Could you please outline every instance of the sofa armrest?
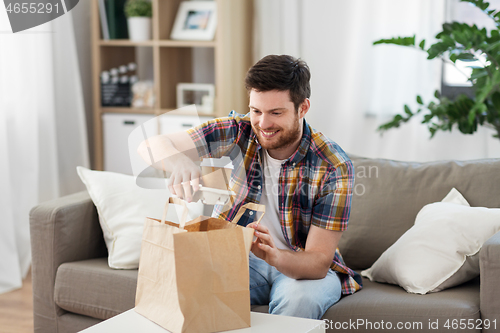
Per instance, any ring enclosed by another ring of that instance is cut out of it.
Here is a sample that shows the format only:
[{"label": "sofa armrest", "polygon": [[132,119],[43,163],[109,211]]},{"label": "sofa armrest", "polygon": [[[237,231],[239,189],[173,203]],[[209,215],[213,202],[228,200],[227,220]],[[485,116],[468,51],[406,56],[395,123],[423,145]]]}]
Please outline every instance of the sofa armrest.
[{"label": "sofa armrest", "polygon": [[[489,319],[491,322],[496,319],[497,329],[500,329],[500,290],[498,287],[500,272],[500,231],[490,238],[484,243],[480,252],[480,305],[481,316],[483,320]],[[483,332],[497,332],[492,326],[489,330],[485,329],[483,324]]]},{"label": "sofa armrest", "polygon": [[54,287],[57,268],[63,263],[101,257],[106,256],[106,249],[101,229],[99,223],[96,209],[87,192],[85,191],[43,203],[33,208],[30,213],[30,225],[32,256],[33,293],[34,307],[34,324],[35,332],[57,332],[56,317],[65,312],[54,303]]}]

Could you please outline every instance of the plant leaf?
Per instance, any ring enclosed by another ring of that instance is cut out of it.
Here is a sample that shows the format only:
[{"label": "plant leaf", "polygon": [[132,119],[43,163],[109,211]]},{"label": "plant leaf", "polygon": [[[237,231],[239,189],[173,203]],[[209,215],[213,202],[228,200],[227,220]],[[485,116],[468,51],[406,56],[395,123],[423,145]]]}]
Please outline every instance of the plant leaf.
[{"label": "plant leaf", "polygon": [[470,53],[466,52],[465,53],[461,53],[457,55],[456,59],[458,60],[467,61],[474,61],[476,60],[474,55]]},{"label": "plant leaf", "polygon": [[487,111],[487,108],[485,104],[483,103],[477,103],[476,101],[476,103],[469,113],[468,118],[469,125],[473,125],[477,115]]},{"label": "plant leaf", "polygon": [[442,54],[448,50],[449,46],[444,43],[440,42],[439,42],[429,46],[431,47],[427,50],[428,54],[428,59],[432,59]]},{"label": "plant leaf", "polygon": [[388,39],[381,39],[377,41],[373,42],[373,45],[384,44],[392,44],[404,46],[415,46],[415,35],[411,37],[400,37]]},{"label": "plant leaf", "polygon": [[413,115],[413,114],[409,107],[408,108],[408,104],[407,106],[405,103],[404,108],[405,113],[411,116]]},{"label": "plant leaf", "polygon": [[498,111],[500,111],[500,92],[496,92],[492,94],[492,98],[491,98],[494,108]]}]

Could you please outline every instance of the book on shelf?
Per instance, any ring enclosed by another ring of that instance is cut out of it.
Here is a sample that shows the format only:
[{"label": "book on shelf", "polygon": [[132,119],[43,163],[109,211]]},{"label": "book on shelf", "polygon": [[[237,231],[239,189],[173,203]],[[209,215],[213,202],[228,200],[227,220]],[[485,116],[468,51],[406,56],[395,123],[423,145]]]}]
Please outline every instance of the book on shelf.
[{"label": "book on shelf", "polygon": [[102,35],[104,40],[115,39],[128,39],[128,31],[127,20],[124,12],[124,8],[126,0],[98,0],[99,2],[100,22],[101,20]]},{"label": "book on shelf", "polygon": [[100,24],[101,22],[102,37],[105,41],[110,39],[109,32],[108,23],[106,14],[106,10],[104,2],[106,0],[98,0],[99,10]]},{"label": "book on shelf", "polygon": [[129,39],[128,32],[127,20],[124,12],[124,8],[126,0],[105,0],[109,31],[110,39]]}]

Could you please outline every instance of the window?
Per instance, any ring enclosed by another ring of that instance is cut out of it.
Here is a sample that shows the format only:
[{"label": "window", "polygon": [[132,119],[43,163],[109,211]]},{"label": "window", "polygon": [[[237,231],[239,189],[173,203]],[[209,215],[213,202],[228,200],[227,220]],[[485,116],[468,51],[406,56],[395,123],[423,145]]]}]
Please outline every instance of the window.
[{"label": "window", "polygon": [[[472,97],[474,93],[471,88],[472,84],[466,79],[472,71],[471,66],[484,66],[485,61],[478,61],[468,62],[457,60],[456,67],[448,63],[443,63],[442,90],[442,95],[453,98],[462,93]],[[455,21],[470,24],[475,24],[480,28],[485,28],[489,31],[496,29],[495,22],[484,13],[473,5],[467,2],[461,2],[458,0],[447,0],[446,11],[446,21],[449,22]],[[500,0],[489,0],[490,5],[488,9],[500,9]]]}]

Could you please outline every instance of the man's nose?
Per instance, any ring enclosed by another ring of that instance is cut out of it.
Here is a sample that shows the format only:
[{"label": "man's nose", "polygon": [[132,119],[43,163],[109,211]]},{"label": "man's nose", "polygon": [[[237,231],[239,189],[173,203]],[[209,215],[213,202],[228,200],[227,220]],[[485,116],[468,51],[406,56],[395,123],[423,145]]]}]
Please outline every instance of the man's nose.
[{"label": "man's nose", "polygon": [[262,114],[260,118],[259,125],[261,129],[268,129],[272,128],[273,124],[271,120],[269,115],[265,114]]}]

